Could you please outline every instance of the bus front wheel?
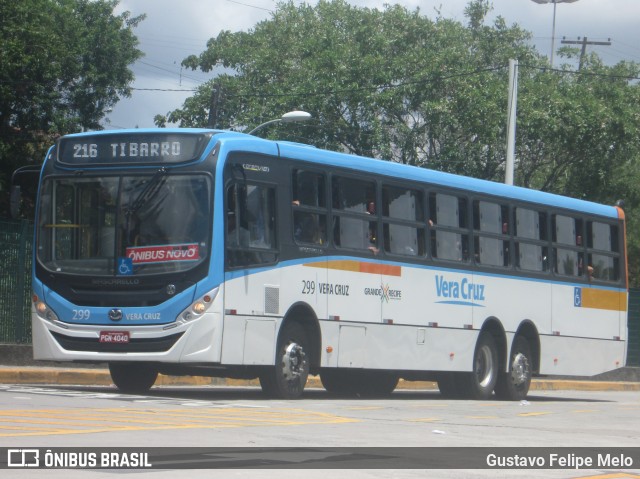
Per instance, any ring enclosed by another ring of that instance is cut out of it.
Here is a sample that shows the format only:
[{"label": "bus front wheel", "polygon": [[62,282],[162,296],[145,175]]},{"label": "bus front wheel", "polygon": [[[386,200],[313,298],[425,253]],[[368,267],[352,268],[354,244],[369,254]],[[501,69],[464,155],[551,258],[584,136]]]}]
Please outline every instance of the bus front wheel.
[{"label": "bus front wheel", "polygon": [[511,354],[509,358],[508,372],[502,373],[499,377],[496,389],[496,394],[498,398],[508,400],[522,400],[527,396],[531,381],[532,375],[531,360],[532,362],[531,349],[527,340],[522,336],[517,336],[513,343]]},{"label": "bus front wheel", "polygon": [[156,380],[158,375],[158,369],[151,365],[144,363],[109,363],[109,369],[112,380],[118,389],[126,393],[138,394],[147,392],[152,387]]},{"label": "bus front wheel", "polygon": [[260,383],[263,390],[267,395],[283,399],[295,399],[301,396],[307,381],[309,371],[308,342],[304,328],[299,323],[289,322],[284,325],[278,342],[275,367],[267,369],[260,377]]}]

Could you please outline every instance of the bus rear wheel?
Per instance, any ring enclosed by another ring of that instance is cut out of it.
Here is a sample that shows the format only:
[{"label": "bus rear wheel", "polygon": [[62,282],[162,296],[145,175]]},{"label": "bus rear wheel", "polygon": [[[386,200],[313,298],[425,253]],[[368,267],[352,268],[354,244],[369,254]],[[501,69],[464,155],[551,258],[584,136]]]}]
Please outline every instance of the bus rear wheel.
[{"label": "bus rear wheel", "polygon": [[522,336],[517,336],[514,340],[512,347],[511,354],[509,358],[508,371],[499,376],[496,388],[496,395],[499,399],[512,400],[521,400],[526,398],[530,386],[532,375],[531,362],[532,364],[531,350],[528,341]]},{"label": "bus rear wheel", "polygon": [[109,363],[109,370],[113,382],[119,390],[126,393],[139,394],[147,392],[154,384],[158,375],[158,370],[153,365],[146,363]]},{"label": "bus rear wheel", "polygon": [[296,399],[302,395],[309,373],[309,360],[307,354],[309,349],[308,342],[304,328],[299,323],[289,322],[284,325],[278,342],[275,367],[269,369],[260,375],[260,383],[264,393],[269,396],[284,399]]},{"label": "bus rear wheel", "polygon": [[473,364],[473,371],[470,373],[465,373],[459,376],[461,391],[465,397],[480,400],[485,400],[490,398],[496,385],[498,377],[498,367],[499,367],[497,350],[494,338],[490,333],[483,331],[479,336],[474,353]]}]

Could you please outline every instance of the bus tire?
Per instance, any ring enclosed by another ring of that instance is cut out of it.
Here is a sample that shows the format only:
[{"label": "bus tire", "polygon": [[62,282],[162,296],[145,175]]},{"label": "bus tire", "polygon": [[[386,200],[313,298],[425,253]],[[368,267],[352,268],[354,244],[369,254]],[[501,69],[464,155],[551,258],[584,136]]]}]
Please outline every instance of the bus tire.
[{"label": "bus tire", "polygon": [[446,398],[450,399],[454,399],[459,398],[463,395],[461,391],[460,379],[459,378],[459,373],[449,372],[443,372],[437,374],[437,384],[441,395]]},{"label": "bus tire", "polygon": [[146,363],[109,363],[109,369],[112,380],[116,387],[123,392],[134,394],[141,394],[147,392],[154,384],[158,375],[158,370],[153,365]]},{"label": "bus tire", "polygon": [[296,399],[302,395],[309,373],[309,344],[304,329],[300,324],[291,321],[284,324],[279,337],[277,348],[275,365],[260,375],[260,383],[264,393],[269,396],[284,399]]},{"label": "bus tire", "polygon": [[499,366],[497,349],[493,336],[486,331],[482,331],[479,336],[474,353],[473,362],[473,371],[470,373],[465,373],[460,376],[460,386],[465,397],[478,400],[485,400],[490,398],[497,382]]},{"label": "bus tire", "polygon": [[532,362],[531,349],[527,340],[522,336],[516,336],[514,340],[509,358],[508,371],[499,375],[498,382],[496,386],[496,395],[499,399],[510,400],[522,400],[526,398],[530,386],[532,375]]},{"label": "bus tire", "polygon": [[346,371],[338,369],[325,369],[320,372],[320,379],[323,386],[326,391],[333,394],[346,395],[354,395],[356,392],[353,386],[351,379]]},{"label": "bus tire", "polygon": [[391,395],[395,389],[399,381],[399,375],[385,371],[368,371],[357,374],[355,383],[359,394],[365,397],[385,397]]}]

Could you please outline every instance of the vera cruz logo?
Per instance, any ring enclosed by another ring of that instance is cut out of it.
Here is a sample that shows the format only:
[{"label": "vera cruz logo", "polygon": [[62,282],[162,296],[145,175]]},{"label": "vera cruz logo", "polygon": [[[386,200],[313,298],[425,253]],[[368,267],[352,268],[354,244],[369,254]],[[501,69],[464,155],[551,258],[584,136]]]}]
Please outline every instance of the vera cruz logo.
[{"label": "vera cruz logo", "polygon": [[485,295],[485,285],[480,283],[475,283],[470,279],[465,277],[461,280],[451,280],[447,279],[442,275],[438,275],[435,278],[436,295],[439,300],[437,303],[467,306],[473,306],[484,307]]}]

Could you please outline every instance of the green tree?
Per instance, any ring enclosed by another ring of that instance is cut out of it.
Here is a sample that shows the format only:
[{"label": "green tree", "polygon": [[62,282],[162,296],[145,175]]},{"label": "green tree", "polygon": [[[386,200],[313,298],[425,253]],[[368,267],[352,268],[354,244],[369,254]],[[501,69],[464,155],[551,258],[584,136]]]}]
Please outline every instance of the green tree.
[{"label": "green tree", "polygon": [[[117,15],[113,12],[118,4],[118,0],[23,0],[0,2],[0,119],[0,191],[6,192],[11,173],[17,167],[33,162],[40,162],[53,139],[62,134],[87,129],[100,129],[100,121],[108,110],[121,98],[130,95],[130,84],[134,77],[128,66],[142,56],[133,29],[145,16],[132,17],[128,12]],[[0,215],[5,213],[6,205],[0,204]]]},{"label": "green tree", "polygon": [[[281,3],[271,19],[260,23],[251,31],[233,33],[225,31],[209,41],[207,49],[198,56],[190,56],[182,62],[187,67],[209,71],[221,66],[225,71],[203,87],[179,109],[155,119],[159,125],[176,122],[184,126],[205,126],[208,120],[213,88],[220,92],[215,118],[217,127],[239,129],[254,125],[294,108],[313,112],[316,122],[295,132],[319,146],[419,165],[425,165],[489,177],[495,175],[502,157],[479,168],[459,158],[470,158],[468,149],[477,150],[487,159],[492,156],[482,149],[478,134],[486,135],[493,151],[503,150],[504,138],[499,136],[504,130],[506,66],[510,57],[522,58],[534,64],[542,64],[540,57],[527,43],[531,35],[516,26],[508,27],[500,17],[491,27],[482,25],[489,7],[486,1],[471,2],[467,10],[469,26],[437,16],[434,20],[398,5],[388,6],[381,10],[355,7],[342,0],[318,2],[316,6]],[[499,119],[500,129],[488,128],[486,114],[492,114],[492,127]]]},{"label": "green tree", "polygon": [[[505,176],[508,60],[517,59],[520,63],[516,147],[516,185],[612,204],[619,198],[625,199],[630,231],[640,231],[640,199],[637,183],[640,154],[640,116],[637,112],[639,64],[623,62],[613,66],[604,65],[596,55],[590,55],[576,73],[578,51],[561,48],[560,56],[566,64],[552,71],[546,58],[531,45],[531,35],[516,25],[508,25],[501,16],[489,24],[486,17],[491,7],[489,0],[471,0],[465,10],[466,23],[445,19],[438,13],[432,18],[393,4],[381,10],[355,7],[342,0],[320,0],[316,5],[280,3],[270,19],[259,23],[250,32],[223,32],[209,41],[205,51],[182,61],[187,68],[221,72],[178,109],[155,119],[159,126],[171,121],[186,126],[206,126],[212,111],[216,127],[243,130],[296,108],[312,112],[316,122],[261,131],[261,135],[299,139],[319,146],[503,182]],[[640,239],[630,234],[631,263],[640,274]],[[218,98],[213,110],[211,98]]]}]

